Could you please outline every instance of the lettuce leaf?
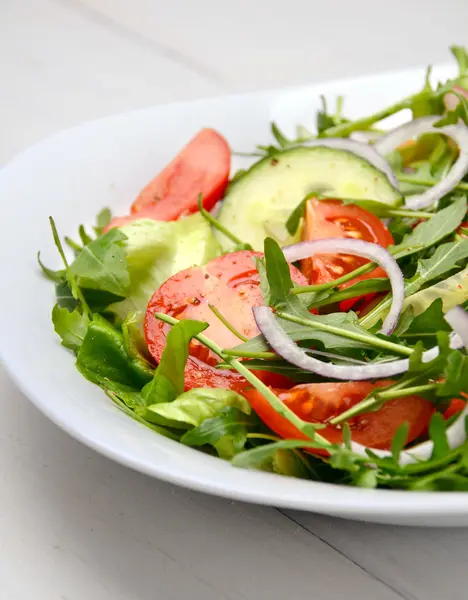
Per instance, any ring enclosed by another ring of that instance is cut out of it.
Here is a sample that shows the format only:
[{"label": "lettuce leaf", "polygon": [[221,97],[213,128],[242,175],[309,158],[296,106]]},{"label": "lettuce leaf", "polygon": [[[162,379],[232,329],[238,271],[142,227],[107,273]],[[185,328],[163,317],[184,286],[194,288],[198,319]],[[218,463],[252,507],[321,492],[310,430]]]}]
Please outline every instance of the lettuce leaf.
[{"label": "lettuce leaf", "polygon": [[119,229],[126,237],[126,258],[130,282],[126,299],[108,307],[122,322],[130,312],[144,312],[150,298],[156,289],[171,276],[179,271],[194,265],[202,265],[219,255],[221,251],[209,225],[199,213],[177,221],[167,222],[141,219]]}]

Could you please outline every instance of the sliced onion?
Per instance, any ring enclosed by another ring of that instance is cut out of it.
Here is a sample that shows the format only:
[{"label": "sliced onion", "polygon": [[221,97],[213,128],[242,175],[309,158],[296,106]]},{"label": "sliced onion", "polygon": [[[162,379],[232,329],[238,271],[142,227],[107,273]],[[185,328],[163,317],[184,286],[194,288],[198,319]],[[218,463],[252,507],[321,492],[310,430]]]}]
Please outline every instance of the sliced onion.
[{"label": "sliced onion", "polygon": [[445,313],[445,319],[450,325],[454,331],[459,337],[464,347],[468,350],[468,313],[460,306],[456,306]]},{"label": "sliced onion", "polygon": [[361,240],[351,239],[330,238],[326,239],[302,242],[282,248],[287,262],[293,262],[319,254],[328,254],[343,253],[367,258],[381,266],[387,273],[392,288],[392,305],[382,326],[381,333],[388,335],[392,332],[398,321],[404,301],[404,278],[396,261],[387,250],[376,244]]},{"label": "sliced onion", "polygon": [[311,147],[315,147],[319,146],[347,151],[363,158],[386,175],[391,184],[397,189],[399,189],[399,183],[391,167],[385,158],[372,146],[367,143],[346,138],[325,138],[307,141],[300,144]]},{"label": "sliced onion", "polygon": [[[421,461],[428,460],[432,454],[434,446],[432,440],[428,440],[407,450],[403,450],[400,454],[399,460],[399,464],[403,466]],[[446,430],[448,444],[451,449],[455,449],[466,441],[465,419],[468,414],[468,403],[454,422]],[[356,442],[351,442],[352,451],[367,458],[366,447]],[[381,458],[392,457],[391,451],[370,448],[369,449]]]},{"label": "sliced onion", "polygon": [[[327,378],[349,381],[355,381],[386,378],[406,372],[409,367],[409,359],[400,359],[388,362],[360,365],[336,365],[321,361],[308,355],[307,351],[297,345],[287,334],[275,318],[269,307],[259,306],[252,309],[257,326],[273,350],[288,362],[304,370],[313,372]],[[423,353],[422,362],[429,362],[439,355],[439,348],[435,347]],[[450,344],[452,348],[459,348],[462,340],[456,335],[451,337]]]},{"label": "sliced onion", "polygon": [[376,141],[374,148],[383,155],[387,155],[405,141],[425,133],[436,133],[443,134],[453,139],[459,147],[459,156],[447,175],[444,179],[422,194],[416,194],[407,198],[406,204],[408,208],[416,210],[428,207],[450,192],[463,178],[468,172],[468,129],[464,123],[459,123],[438,128],[433,125],[442,118],[439,116],[430,116],[417,119],[396,128]]},{"label": "sliced onion", "polygon": [[382,133],[371,131],[365,130],[361,131],[360,130],[349,133],[349,139],[359,142],[364,143],[369,143],[375,141],[382,136]]}]

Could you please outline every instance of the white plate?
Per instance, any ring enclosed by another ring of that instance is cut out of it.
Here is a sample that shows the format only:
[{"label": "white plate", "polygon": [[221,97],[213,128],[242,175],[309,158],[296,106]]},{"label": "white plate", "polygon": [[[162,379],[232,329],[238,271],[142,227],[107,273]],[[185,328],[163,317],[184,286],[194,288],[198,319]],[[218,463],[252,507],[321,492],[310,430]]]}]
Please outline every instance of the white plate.
[{"label": "white plate", "polygon": [[[74,367],[73,356],[63,348],[53,330],[50,315],[54,301],[53,286],[42,277],[36,264],[36,251],[41,250],[45,264],[60,265],[52,242],[47,216],[53,215],[61,233],[74,233],[78,224],[91,222],[100,207],[109,206],[117,213],[126,211],[140,189],[200,127],[209,126],[216,128],[226,136],[234,150],[250,151],[257,143],[270,143],[269,122],[274,119],[291,136],[298,121],[312,128],[321,93],[331,99],[340,93],[346,96],[346,113],[356,116],[369,113],[419,89],[425,73],[419,69],[289,90],[267,92],[156,107],[97,120],[60,133],[26,150],[0,172],[0,194],[2,210],[2,228],[0,239],[1,302],[0,309],[0,348],[5,364],[19,386],[37,406],[57,424],[79,440],[114,460],[147,474],[181,485],[230,498],[378,522],[424,525],[468,524],[468,493],[419,493],[359,489],[306,481],[233,468],[227,463],[159,436],[122,413],[111,403],[100,389],[85,380]],[[439,68],[433,75],[443,78],[453,74],[446,68]]]}]

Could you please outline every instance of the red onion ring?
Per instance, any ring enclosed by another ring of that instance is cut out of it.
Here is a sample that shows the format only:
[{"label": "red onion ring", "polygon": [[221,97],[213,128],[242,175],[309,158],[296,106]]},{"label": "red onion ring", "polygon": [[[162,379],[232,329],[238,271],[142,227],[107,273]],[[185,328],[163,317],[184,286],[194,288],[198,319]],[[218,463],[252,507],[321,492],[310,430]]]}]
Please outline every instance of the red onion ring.
[{"label": "red onion ring", "polygon": [[300,242],[282,249],[287,262],[293,262],[319,254],[329,254],[342,253],[367,258],[381,266],[387,273],[392,288],[392,304],[382,326],[381,333],[388,336],[394,329],[398,321],[404,301],[404,278],[396,261],[387,250],[376,244],[354,239],[329,238],[320,240]]},{"label": "red onion ring", "polygon": [[[371,379],[381,379],[398,375],[407,371],[409,367],[409,359],[400,359],[390,362],[386,362],[371,364],[346,366],[323,362],[308,355],[307,352],[290,339],[275,317],[268,306],[259,306],[252,309],[257,326],[273,350],[288,362],[302,369],[316,373],[326,378],[350,381],[357,381]],[[435,347],[423,353],[422,362],[428,362],[434,359],[439,353],[439,348]],[[451,341],[451,348],[459,348],[461,340],[456,336],[452,336]]]},{"label": "red onion ring", "polygon": [[384,173],[392,185],[398,190],[399,188],[399,183],[390,165],[384,157],[372,146],[367,143],[346,138],[325,138],[305,141],[300,144],[302,146],[315,147],[319,146],[346,151],[357,155],[364,159],[376,168]]},{"label": "red onion ring", "polygon": [[413,195],[407,198],[406,205],[409,209],[418,210],[430,206],[447,194],[459,183],[468,172],[468,129],[464,123],[459,123],[438,128],[433,125],[442,118],[438,116],[430,116],[417,119],[396,128],[380,138],[374,143],[374,148],[383,155],[387,155],[405,141],[426,133],[437,133],[445,135],[453,139],[459,147],[459,156],[447,175],[444,179],[423,193]]},{"label": "red onion ring", "polygon": [[445,319],[459,337],[464,347],[468,350],[468,312],[464,310],[461,306],[456,306],[445,313]]}]

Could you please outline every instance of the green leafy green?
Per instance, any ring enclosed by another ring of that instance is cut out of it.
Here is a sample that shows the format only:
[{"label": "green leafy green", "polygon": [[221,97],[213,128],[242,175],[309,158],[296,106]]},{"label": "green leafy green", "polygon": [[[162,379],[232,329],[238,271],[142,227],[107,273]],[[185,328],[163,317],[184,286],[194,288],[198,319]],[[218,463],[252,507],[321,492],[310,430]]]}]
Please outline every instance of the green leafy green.
[{"label": "green leafy green", "polygon": [[391,447],[391,451],[393,459],[396,463],[398,463],[400,455],[406,444],[408,439],[409,426],[409,422],[403,422],[398,428],[396,432],[392,441]]},{"label": "green leafy green", "polygon": [[120,229],[114,228],[102,236],[86,245],[70,266],[70,271],[75,277],[79,287],[109,292],[123,298],[127,296],[130,286],[130,278],[127,266],[125,243],[127,237]]},{"label": "green leafy green", "polygon": [[217,388],[195,388],[181,394],[172,401],[147,406],[145,414],[150,421],[165,424],[170,423],[173,427],[184,428],[200,426],[205,420],[213,418],[222,410],[227,407],[234,407],[246,414],[250,414],[250,406],[245,398],[232,390]]},{"label": "green leafy green", "polygon": [[56,333],[61,337],[63,346],[73,351],[77,351],[82,345],[89,323],[89,319],[86,314],[82,314],[76,309],[70,312],[67,308],[61,308],[57,303],[52,310],[52,320]]},{"label": "green leafy green", "polygon": [[411,293],[420,289],[422,285],[445,275],[454,269],[459,268],[458,262],[468,259],[468,239],[463,239],[458,241],[446,243],[439,246],[430,258],[419,261],[418,266],[417,273],[408,285]]},{"label": "green leafy green", "polygon": [[409,306],[401,316],[397,327],[394,334],[398,336],[402,336],[406,338],[413,338],[418,339],[429,337],[430,339],[428,345],[433,347],[433,338],[438,331],[450,331],[450,327],[444,317],[442,298],[436,298],[428,307],[425,311],[414,317],[414,312],[412,306]]},{"label": "green leafy green", "polygon": [[113,304],[109,308],[121,322],[131,312],[144,313],[152,295],[169,277],[182,270],[195,265],[203,265],[220,254],[220,248],[212,232],[211,225],[198,213],[177,221],[156,221],[148,219],[137,220],[119,229],[126,237],[125,249],[130,281],[125,300]]},{"label": "green leafy green", "polygon": [[271,122],[271,129],[272,133],[279,145],[281,149],[283,149],[289,147],[292,143],[291,141],[287,139],[277,126],[275,122]]},{"label": "green leafy green", "polygon": [[143,367],[147,369],[151,376],[154,372],[154,365],[153,360],[150,354],[142,331],[141,320],[141,316],[136,313],[130,313],[122,324],[122,331],[124,346],[127,353],[130,357],[141,362]]},{"label": "green leafy green", "polygon": [[431,457],[432,460],[436,460],[447,455],[450,450],[447,438],[445,422],[443,416],[439,413],[435,413],[432,417],[429,426],[429,435],[433,443],[433,451]]},{"label": "green leafy green", "polygon": [[226,459],[230,459],[236,454],[243,450],[247,439],[248,431],[259,425],[254,414],[247,414],[238,408],[231,406],[227,406],[219,411],[217,415],[211,418],[205,420],[198,426],[183,435],[181,442],[190,446],[196,446],[211,445],[215,447],[220,457]]},{"label": "green leafy green", "polygon": [[42,262],[40,258],[40,251],[37,254],[37,261],[44,275],[50,280],[56,283],[61,283],[65,281],[66,277],[66,270],[63,269],[59,270],[53,270],[45,266]]},{"label": "green leafy green", "polygon": [[171,328],[167,336],[166,343],[160,361],[153,378],[143,390],[143,395],[148,405],[171,402],[184,391],[184,371],[189,354],[189,345],[194,336],[198,335],[208,327],[207,323],[187,319],[181,321],[176,325]]},{"label": "green leafy green", "polygon": [[96,224],[94,230],[97,235],[101,235],[103,233],[103,229],[109,225],[112,219],[112,213],[110,209],[106,207],[101,210],[98,214],[96,218]]},{"label": "green leafy green", "polygon": [[232,464],[237,467],[252,469],[263,468],[266,462],[270,460],[278,450],[286,450],[308,448],[320,448],[322,447],[320,443],[312,441],[300,440],[283,440],[259,446],[236,455],[232,460]]},{"label": "green leafy green", "polygon": [[69,283],[67,281],[63,281],[56,284],[55,289],[55,293],[58,306],[62,308],[66,308],[70,311],[72,311],[79,305],[71,290]]},{"label": "green leafy green", "polygon": [[448,354],[444,370],[444,382],[438,391],[438,395],[445,397],[459,396],[463,393],[468,391],[468,356],[454,350]]},{"label": "green leafy green", "polygon": [[459,75],[462,77],[468,74],[468,53],[465,47],[455,45],[450,48],[452,53],[457,61],[459,68]]},{"label": "green leafy green", "polygon": [[454,232],[464,219],[467,209],[467,202],[466,197],[459,196],[452,204],[436,213],[432,218],[422,222],[413,229],[409,234],[405,236],[402,242],[392,250],[393,256],[398,259],[403,256],[407,256],[409,252],[418,252],[424,249],[435,245],[449,235]]},{"label": "green leafy green", "polygon": [[128,356],[126,351],[121,332],[116,329],[101,315],[94,314],[93,319],[90,323],[78,352],[76,366],[88,379],[100,385],[103,379],[138,389],[150,380],[151,376],[141,365],[138,361]]},{"label": "green leafy green", "polygon": [[286,229],[290,235],[295,235],[299,228],[301,221],[304,217],[304,213],[307,201],[311,197],[308,194],[297,206],[292,212],[288,218],[286,222]]}]

